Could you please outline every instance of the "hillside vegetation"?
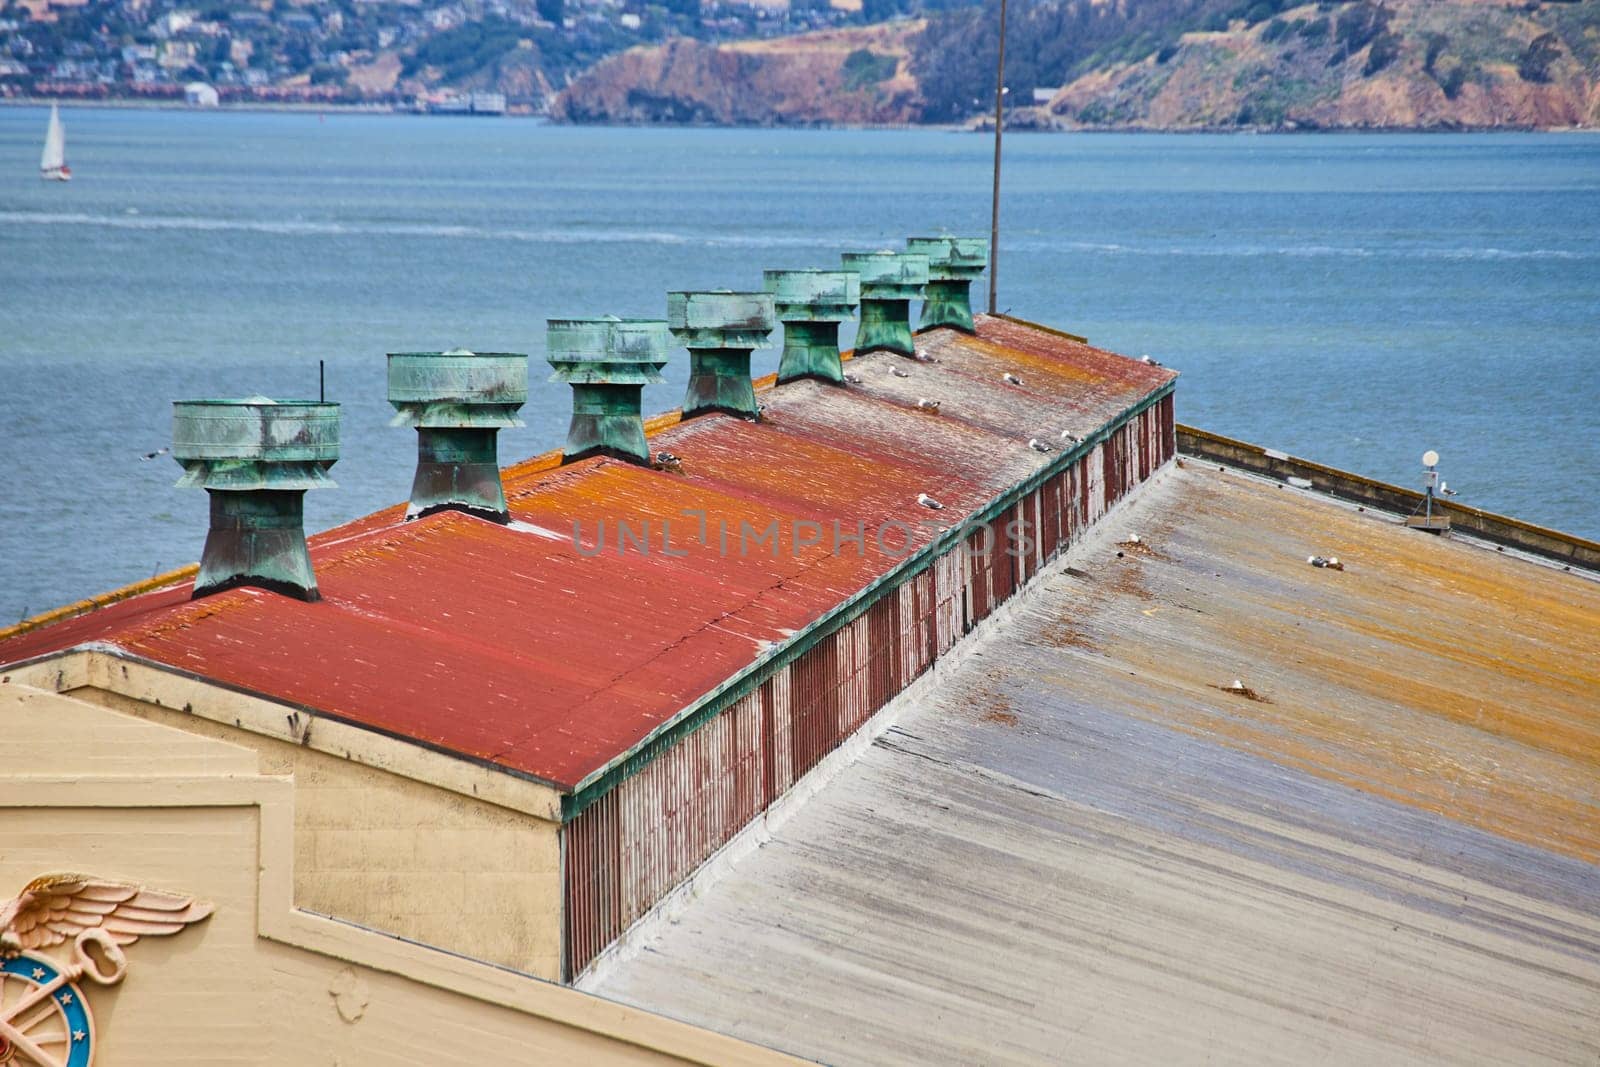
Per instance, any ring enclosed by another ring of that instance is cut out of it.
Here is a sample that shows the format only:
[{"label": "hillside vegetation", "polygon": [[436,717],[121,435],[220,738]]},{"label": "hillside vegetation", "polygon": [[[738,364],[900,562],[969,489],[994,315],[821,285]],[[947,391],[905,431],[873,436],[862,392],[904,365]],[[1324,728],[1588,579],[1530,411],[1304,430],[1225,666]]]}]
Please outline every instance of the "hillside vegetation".
[{"label": "hillside vegetation", "polygon": [[[1038,128],[1551,128],[1600,126],[1600,1],[1492,3],[1455,0],[1352,0],[1297,4],[1292,0],[1018,0],[1012,5],[1007,43],[1008,122]],[[927,18],[729,46],[674,42],[602,60],[560,94],[556,115],[579,121],[696,121],[730,123],[970,122],[992,107],[997,17],[991,2],[931,12]],[[1035,89],[1047,89],[1049,102],[1032,107]]]}]

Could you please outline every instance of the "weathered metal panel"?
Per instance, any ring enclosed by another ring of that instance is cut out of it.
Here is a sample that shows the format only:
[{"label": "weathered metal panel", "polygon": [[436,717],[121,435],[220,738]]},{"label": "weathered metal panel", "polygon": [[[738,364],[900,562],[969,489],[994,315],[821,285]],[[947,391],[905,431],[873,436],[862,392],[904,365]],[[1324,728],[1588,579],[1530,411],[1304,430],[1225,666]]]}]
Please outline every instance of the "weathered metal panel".
[{"label": "weathered metal panel", "polygon": [[[819,1062],[967,1062],[983,1059],[1003,1031],[1002,1060],[1055,1063],[1064,1048],[1118,1062],[1279,1059],[1360,1062],[1592,1062],[1600,970],[1600,732],[1600,584],[1466,542],[1417,537],[1382,516],[1189,462],[1127,513],[1153,554],[1095,547],[1075,575],[1052,581],[1006,627],[1003,671],[989,655],[961,664],[879,744],[675,924],[657,927],[642,953],[600,977],[592,991],[766,1043]],[[1309,537],[1351,564],[1341,573],[1305,565]],[[1219,689],[1240,674],[1262,700]],[[1219,994],[1231,1004],[1228,1026],[1217,1026]]]}]

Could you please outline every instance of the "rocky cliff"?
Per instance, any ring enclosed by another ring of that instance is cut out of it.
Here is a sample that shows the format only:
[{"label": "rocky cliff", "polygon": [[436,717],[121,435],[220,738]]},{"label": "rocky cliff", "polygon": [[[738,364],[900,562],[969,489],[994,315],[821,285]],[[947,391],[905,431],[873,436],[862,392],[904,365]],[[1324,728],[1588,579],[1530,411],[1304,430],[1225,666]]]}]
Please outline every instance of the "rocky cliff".
[{"label": "rocky cliff", "polygon": [[914,122],[920,117],[920,101],[908,65],[911,43],[924,24],[908,21],[884,25],[826,31],[783,38],[715,45],[679,38],[659,46],[635,48],[600,61],[558,96],[551,116],[564,121],[630,123],[666,122],[732,124],[874,124]]}]

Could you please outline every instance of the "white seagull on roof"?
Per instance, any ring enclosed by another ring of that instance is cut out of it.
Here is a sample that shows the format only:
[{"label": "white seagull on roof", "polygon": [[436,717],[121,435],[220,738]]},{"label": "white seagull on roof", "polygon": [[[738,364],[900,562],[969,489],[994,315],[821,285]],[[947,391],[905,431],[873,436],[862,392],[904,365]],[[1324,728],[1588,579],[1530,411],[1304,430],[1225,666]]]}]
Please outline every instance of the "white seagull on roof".
[{"label": "white seagull on roof", "polygon": [[934,510],[942,510],[944,505],[927,494],[923,493],[918,496],[917,501],[919,505]]},{"label": "white seagull on roof", "polygon": [[920,398],[917,403],[917,408],[933,413],[937,413],[940,409],[940,401],[927,398]]},{"label": "white seagull on roof", "polygon": [[1013,373],[1007,372],[1003,374],[1003,379],[1006,383],[1019,386],[1022,385],[1021,379]]},{"label": "white seagull on roof", "polygon": [[1049,453],[1055,450],[1053,446],[1038,438],[1031,438],[1028,442],[1029,447],[1038,452],[1043,453]]}]

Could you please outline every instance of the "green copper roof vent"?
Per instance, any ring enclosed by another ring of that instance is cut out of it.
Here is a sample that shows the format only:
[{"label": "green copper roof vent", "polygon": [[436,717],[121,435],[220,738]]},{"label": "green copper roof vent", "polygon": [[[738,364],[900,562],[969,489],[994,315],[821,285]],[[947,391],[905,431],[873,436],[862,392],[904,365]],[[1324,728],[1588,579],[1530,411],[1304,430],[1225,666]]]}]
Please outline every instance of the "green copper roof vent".
[{"label": "green copper roof vent", "polygon": [[254,397],[242,400],[198,400],[174,402],[172,455],[185,470],[177,486],[206,488],[210,496],[210,526],[194,588],[194,598],[241,585],[256,586],[311,602],[320,599],[304,535],[303,496],[305,490],[335,486],[327,471],[339,459],[339,404]]},{"label": "green copper roof vent", "polygon": [[914,237],[907,240],[907,251],[926,255],[929,262],[929,277],[919,328],[950,327],[971,333],[974,329],[970,300],[970,286],[985,270],[988,260],[988,239],[980,237]]},{"label": "green copper roof vent", "polygon": [[784,323],[784,345],[777,379],[779,383],[808,378],[839,384],[843,382],[838,336],[841,323],[851,319],[860,300],[860,282],[858,274],[842,271],[804,270],[766,270],[764,274],[765,290],[773,296],[777,319]]},{"label": "green copper roof vent", "polygon": [[547,359],[555,369],[550,380],[567,382],[573,389],[573,413],[562,461],[569,462],[596,454],[606,454],[642,464],[650,462],[641,411],[643,385],[663,381],[660,371],[667,364],[669,345],[667,322],[660,320],[625,320],[609,316],[596,319],[547,319]]},{"label": "green copper roof vent", "polygon": [[929,279],[928,256],[909,252],[879,251],[864,253],[847,253],[842,256],[844,268],[860,274],[860,324],[855,349],[857,354],[885,350],[908,356],[915,354],[910,324],[909,305],[911,300],[920,298]]},{"label": "green copper roof vent", "polygon": [[514,353],[479,353],[458,349],[445,352],[397,353],[388,354],[388,399],[398,412],[390,424],[416,427],[418,439],[418,462],[406,517],[410,520],[442,510],[458,510],[501,523],[509,521],[497,456],[498,429],[523,425],[515,416],[527,397],[527,356]]},{"label": "green copper roof vent", "polygon": [[750,370],[752,350],[764,346],[775,325],[773,297],[767,293],[717,291],[668,293],[668,324],[677,341],[690,352],[690,376],[683,408],[684,418],[715,411],[752,417],[759,415]]}]

